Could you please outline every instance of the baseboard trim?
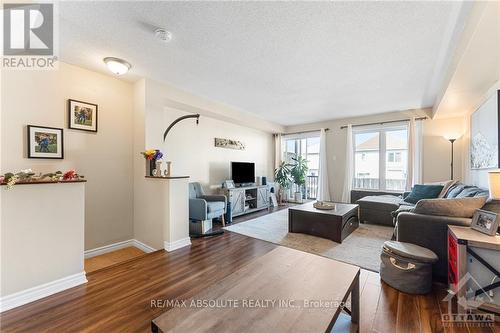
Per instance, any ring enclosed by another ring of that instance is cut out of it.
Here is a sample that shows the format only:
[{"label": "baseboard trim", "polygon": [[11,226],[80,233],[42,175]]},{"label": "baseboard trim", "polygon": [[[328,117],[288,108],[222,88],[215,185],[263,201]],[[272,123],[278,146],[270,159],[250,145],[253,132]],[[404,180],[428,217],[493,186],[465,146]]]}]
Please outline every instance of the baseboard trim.
[{"label": "baseboard trim", "polygon": [[191,245],[191,242],[189,237],[182,239],[172,242],[170,242],[164,241],[164,249],[169,252],[179,249],[183,247]]},{"label": "baseboard trim", "polygon": [[156,251],[156,249],[146,244],[141,242],[136,239],[133,239],[133,246],[134,246],[147,253],[150,253]]},{"label": "baseboard trim", "polygon": [[111,252],[128,247],[133,246],[147,253],[153,252],[157,250],[135,239],[127,240],[111,244],[100,247],[94,249],[86,250],[84,254],[85,259]]},{"label": "baseboard trim", "polygon": [[72,275],[34,287],[11,294],[0,298],[0,313],[43,298],[76,286],[83,284],[87,282],[85,271]]}]

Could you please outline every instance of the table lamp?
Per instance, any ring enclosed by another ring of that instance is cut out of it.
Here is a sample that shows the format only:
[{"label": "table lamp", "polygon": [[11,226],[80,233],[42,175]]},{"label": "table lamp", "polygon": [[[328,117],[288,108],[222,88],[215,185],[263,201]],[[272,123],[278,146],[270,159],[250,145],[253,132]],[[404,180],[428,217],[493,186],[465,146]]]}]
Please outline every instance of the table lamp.
[{"label": "table lamp", "polygon": [[494,200],[500,200],[500,170],[496,170],[492,171],[489,171],[488,175],[489,185],[490,198]]}]

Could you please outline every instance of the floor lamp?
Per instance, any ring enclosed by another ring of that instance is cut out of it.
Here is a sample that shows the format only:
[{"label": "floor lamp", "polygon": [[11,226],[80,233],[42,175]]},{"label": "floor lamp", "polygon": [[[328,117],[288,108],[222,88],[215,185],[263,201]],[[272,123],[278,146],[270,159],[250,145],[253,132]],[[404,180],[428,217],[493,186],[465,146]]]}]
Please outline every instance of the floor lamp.
[{"label": "floor lamp", "polygon": [[456,140],[456,138],[449,138],[451,139],[447,139],[451,142],[451,176],[450,180],[453,180],[454,176],[454,143]]}]

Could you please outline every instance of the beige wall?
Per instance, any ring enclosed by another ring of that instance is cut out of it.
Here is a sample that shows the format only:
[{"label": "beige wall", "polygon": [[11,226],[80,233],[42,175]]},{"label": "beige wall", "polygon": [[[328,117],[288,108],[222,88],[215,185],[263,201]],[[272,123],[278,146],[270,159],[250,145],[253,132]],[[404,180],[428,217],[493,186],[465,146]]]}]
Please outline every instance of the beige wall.
[{"label": "beige wall", "polygon": [[[412,116],[425,116],[429,110],[415,110],[411,111],[393,112],[371,116],[341,119],[298,126],[291,126],[286,128],[286,132],[292,132],[325,128],[331,129],[327,132],[327,145],[328,171],[330,186],[330,192],[334,200],[341,200],[345,171],[345,162],[346,130],[339,127],[349,124],[362,124],[375,122],[407,119]],[[428,182],[449,179],[450,175],[450,143],[442,137],[446,135],[453,135],[460,128],[459,132],[463,134],[463,117],[437,120],[424,120],[423,133],[423,181]],[[455,179],[462,179],[462,170],[463,162],[462,145],[459,139],[456,144],[455,155]]]},{"label": "beige wall", "polygon": [[[175,125],[170,132],[165,142],[163,142],[163,134],[166,128],[176,119],[181,116],[193,114],[192,109],[187,108],[179,109],[170,105],[173,97],[169,87],[147,79],[146,88],[146,148],[157,148],[166,153],[166,160],[172,161],[174,174],[181,175],[189,175],[192,181],[200,182],[206,186],[217,186],[230,177],[229,170],[231,161],[250,161],[256,163],[256,176],[272,176],[274,149],[272,133],[256,129],[261,125],[262,120],[247,118],[246,127],[240,124],[241,118],[219,117],[209,102],[202,104],[202,99],[192,96],[183,103],[197,106],[196,113],[201,113],[199,125],[196,125],[194,119],[185,120]],[[245,143],[246,149],[242,151],[214,147],[214,140],[217,137],[239,140]],[[269,122],[267,128],[278,130],[281,128]]]},{"label": "beige wall", "polygon": [[454,145],[454,178],[460,180],[464,180],[464,164],[465,150],[466,141],[464,136],[465,132],[465,117],[456,117],[452,118],[444,118],[424,121],[423,132],[423,178],[424,182],[432,182],[445,180],[450,178],[451,170],[450,164],[451,162],[451,143],[443,137],[451,137],[458,138]]},{"label": "beige wall", "polygon": [[[2,71],[1,158],[1,173],[29,168],[36,171],[45,172],[75,168],[88,179],[85,201],[85,248],[89,249],[133,238],[133,225],[132,152],[133,137],[132,132],[133,88],[131,84],[118,79],[66,64],[61,63],[58,71]],[[26,157],[26,124],[63,128],[65,156],[64,160],[30,159]],[[67,129],[67,102],[68,98],[91,102],[99,105],[98,118],[98,133],[91,133]]]},{"label": "beige wall", "polygon": [[[177,124],[171,131],[163,144],[162,135],[164,130],[176,119],[190,113],[169,108],[165,108],[158,112],[163,121],[156,124],[163,124],[149,134],[153,137],[149,140],[151,147],[160,147],[162,151],[166,152],[166,159],[173,162],[174,174],[189,175],[192,181],[201,182],[205,189],[218,187],[225,180],[230,179],[230,161],[254,162],[256,166],[256,176],[263,176],[272,177],[273,171],[273,155],[274,143],[272,134],[223,121],[205,116],[200,117],[199,125],[196,125],[194,120],[186,120]],[[214,140],[217,137],[232,139],[242,141],[246,146],[245,150],[239,150],[219,148],[214,146]]]}]

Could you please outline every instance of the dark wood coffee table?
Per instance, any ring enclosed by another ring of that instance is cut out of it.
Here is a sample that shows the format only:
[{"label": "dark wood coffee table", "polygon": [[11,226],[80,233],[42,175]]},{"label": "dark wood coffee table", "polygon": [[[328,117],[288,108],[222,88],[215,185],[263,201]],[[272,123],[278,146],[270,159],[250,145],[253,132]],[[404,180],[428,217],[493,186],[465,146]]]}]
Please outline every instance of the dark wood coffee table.
[{"label": "dark wood coffee table", "polygon": [[360,207],[356,204],[352,204],[336,203],[336,208],[332,210],[321,210],[313,207],[313,201],[305,204],[294,206],[289,208],[289,232],[296,233],[303,233],[329,239],[334,241],[340,243],[359,226],[358,212]]}]

